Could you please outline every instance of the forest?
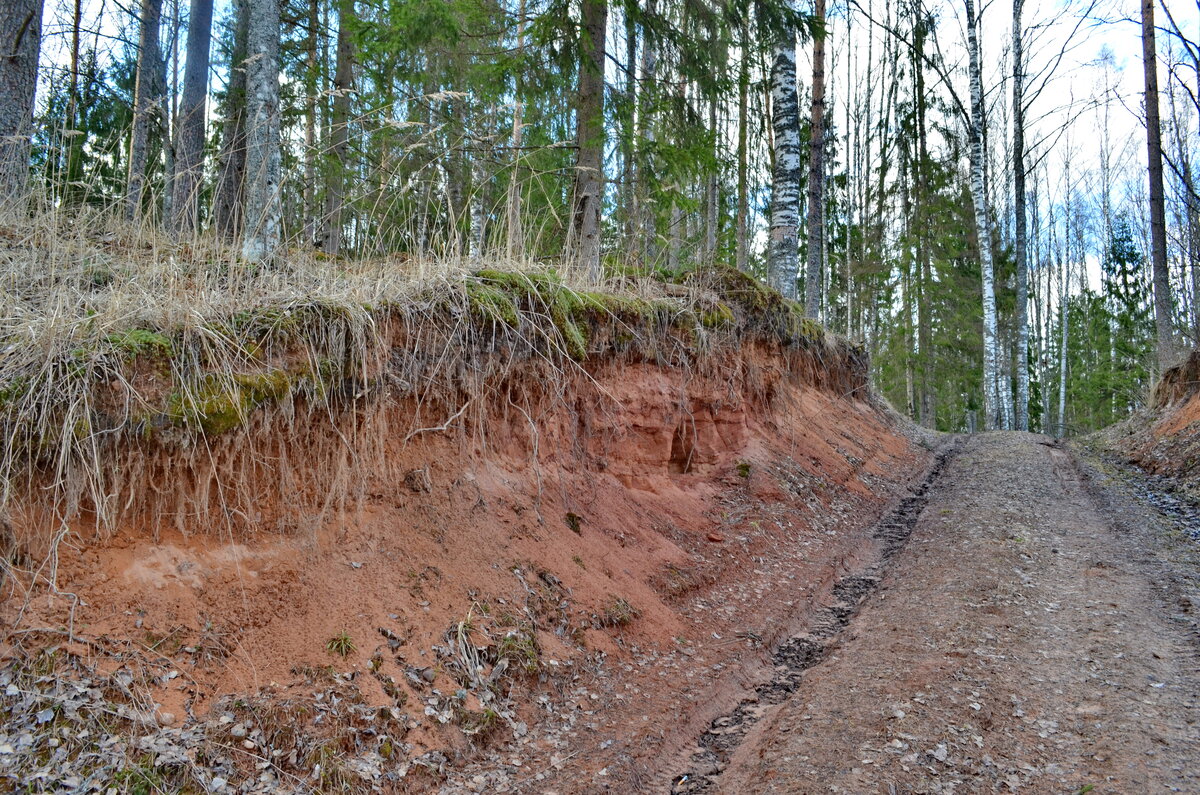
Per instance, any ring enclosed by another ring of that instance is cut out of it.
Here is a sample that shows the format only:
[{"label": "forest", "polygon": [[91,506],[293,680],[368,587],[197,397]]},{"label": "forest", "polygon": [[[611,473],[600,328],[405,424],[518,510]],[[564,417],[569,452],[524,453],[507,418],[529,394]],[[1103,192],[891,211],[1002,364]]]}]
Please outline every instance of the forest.
[{"label": "forest", "polygon": [[144,0],[130,4],[97,0],[0,0],[0,196],[8,239],[34,224],[105,240],[152,239],[170,257],[211,259],[215,267],[261,269],[304,258],[334,272],[352,262],[382,262],[400,274],[497,265],[549,269],[592,284],[634,272],[674,274],[721,264],[747,271],[802,304],[806,314],[871,352],[873,386],[920,425],[943,430],[1018,428],[1068,436],[1109,425],[1142,406],[1157,375],[1200,338],[1200,206],[1193,165],[1200,153],[1200,10],[1177,0],[1131,6],[1098,0],[976,5],[976,0],[813,0],[353,0]]}]

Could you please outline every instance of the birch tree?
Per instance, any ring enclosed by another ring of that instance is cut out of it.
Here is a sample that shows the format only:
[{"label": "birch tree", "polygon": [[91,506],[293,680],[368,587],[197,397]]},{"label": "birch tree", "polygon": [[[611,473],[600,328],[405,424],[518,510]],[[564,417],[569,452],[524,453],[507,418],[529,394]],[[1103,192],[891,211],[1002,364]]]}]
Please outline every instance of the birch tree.
[{"label": "birch tree", "polygon": [[798,238],[800,195],[801,152],[797,87],[796,30],[789,24],[782,35],[775,51],[770,74],[774,163],[772,177],[768,251],[768,279],[771,285],[787,298],[795,299],[798,268]]},{"label": "birch tree", "polygon": [[970,156],[970,180],[981,269],[983,313],[983,372],[985,427],[1007,429],[1012,427],[1011,414],[1012,410],[1011,391],[1007,374],[1000,373],[1000,355],[991,236],[990,209],[984,181],[984,135],[985,115],[979,35],[980,21],[976,11],[974,0],[964,0],[967,18],[970,95],[971,109],[967,119]]},{"label": "birch tree", "polygon": [[0,0],[0,210],[11,208],[27,196],[34,99],[40,50],[43,6],[41,0]]},{"label": "birch tree", "polygon": [[282,218],[280,187],[281,165],[279,87],[279,60],[280,12],[278,0],[247,0],[248,28],[246,72],[247,89],[246,137],[245,233],[242,246],[242,257],[251,262],[260,262],[272,258],[280,243]]}]

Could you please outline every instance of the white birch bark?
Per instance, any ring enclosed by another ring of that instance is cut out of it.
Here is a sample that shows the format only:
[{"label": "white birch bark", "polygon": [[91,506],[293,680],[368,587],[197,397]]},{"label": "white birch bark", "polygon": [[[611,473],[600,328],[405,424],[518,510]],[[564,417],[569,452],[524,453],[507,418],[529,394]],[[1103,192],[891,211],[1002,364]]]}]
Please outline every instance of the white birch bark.
[{"label": "white birch bark", "polygon": [[1007,428],[1005,418],[1011,411],[1011,400],[1005,400],[1007,376],[1002,378],[999,369],[999,346],[993,258],[991,248],[990,210],[984,184],[984,162],[983,139],[984,109],[980,49],[978,37],[979,22],[973,0],[964,0],[967,16],[971,110],[968,120],[970,148],[970,182],[975,218],[981,269],[983,313],[983,359],[984,429]]},{"label": "white birch bark", "polygon": [[796,298],[796,279],[799,265],[798,240],[800,201],[800,145],[795,31],[788,29],[776,48],[770,76],[774,160],[768,246],[768,278],[770,285],[791,300]]}]

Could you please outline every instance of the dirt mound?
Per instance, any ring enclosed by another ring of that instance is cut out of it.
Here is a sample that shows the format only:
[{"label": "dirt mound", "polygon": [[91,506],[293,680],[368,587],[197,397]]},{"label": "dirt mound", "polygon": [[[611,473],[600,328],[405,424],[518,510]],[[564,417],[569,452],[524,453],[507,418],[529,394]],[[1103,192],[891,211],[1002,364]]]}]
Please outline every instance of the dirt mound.
[{"label": "dirt mound", "polygon": [[1137,413],[1127,420],[1095,434],[1094,441],[1101,447],[1120,456],[1154,475],[1163,476],[1195,497],[1200,495],[1200,351],[1193,351],[1184,362],[1165,371],[1155,390],[1153,406]]},{"label": "dirt mound", "polygon": [[[867,541],[863,531],[926,456],[868,396],[864,360],[851,345],[781,339],[779,328],[742,328],[697,354],[697,332],[666,324],[649,347],[633,319],[610,316],[607,326],[590,325],[573,367],[519,343],[519,322],[486,340],[487,352],[470,358],[424,345],[423,373],[450,373],[475,391],[425,401],[411,383],[390,397],[358,400],[350,387],[337,405],[296,402],[289,408],[239,420],[234,436],[174,448],[137,472],[113,473],[116,483],[138,478],[162,513],[130,512],[109,531],[97,533],[86,508],[64,529],[51,561],[10,575],[3,613],[10,630],[4,685],[26,695],[6,713],[15,728],[24,717],[40,726],[44,702],[64,699],[56,673],[85,671],[96,701],[76,706],[76,714],[123,714],[122,765],[159,782],[286,789],[432,786],[449,767],[486,748],[520,740],[584,673],[665,651],[722,667],[751,647],[769,646],[804,606],[772,591],[773,578],[786,576],[811,595],[832,586],[838,569]],[[35,759],[50,786],[83,756],[67,717],[54,714],[55,741],[34,735],[4,763],[10,775],[29,775]],[[678,683],[643,682],[641,699],[603,704],[607,722],[638,721],[649,704],[680,710]],[[410,326],[367,380],[376,383],[413,375]],[[73,775],[112,776],[112,760],[82,765]],[[760,628],[732,646],[721,639],[749,626]],[[595,713],[586,696],[578,710]]]}]

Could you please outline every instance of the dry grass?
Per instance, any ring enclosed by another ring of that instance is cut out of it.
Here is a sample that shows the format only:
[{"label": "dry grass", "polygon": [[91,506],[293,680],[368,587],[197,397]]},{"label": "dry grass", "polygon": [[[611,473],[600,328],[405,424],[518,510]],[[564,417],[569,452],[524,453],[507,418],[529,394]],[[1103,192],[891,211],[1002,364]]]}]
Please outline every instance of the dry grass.
[{"label": "dry grass", "polygon": [[[535,267],[530,262],[488,260],[488,269],[473,269],[461,259],[327,260],[305,251],[290,252],[275,268],[247,268],[229,247],[201,238],[175,245],[154,234],[96,217],[52,215],[0,225],[0,476],[4,484],[0,507],[13,527],[9,560],[46,561],[58,537],[87,526],[106,533],[122,522],[233,532],[239,528],[298,530],[297,516],[343,509],[363,487],[365,472],[379,472],[388,441],[413,442],[433,432],[481,428],[488,407],[528,405],[587,383],[586,361],[614,355],[654,361],[665,366],[703,367],[717,349],[732,350],[753,336],[802,354],[788,365],[805,368],[814,382],[845,377],[851,390],[862,382],[862,353],[801,318],[798,309],[750,278],[721,267],[668,274],[614,267],[602,285]],[[264,475],[303,512],[274,505],[266,516],[261,486]],[[404,428],[370,406],[403,406]],[[531,377],[517,389],[502,385],[519,370]]]}]

